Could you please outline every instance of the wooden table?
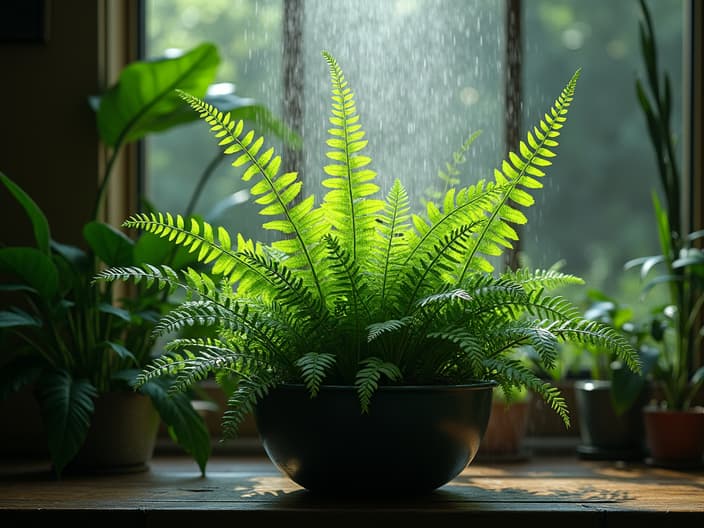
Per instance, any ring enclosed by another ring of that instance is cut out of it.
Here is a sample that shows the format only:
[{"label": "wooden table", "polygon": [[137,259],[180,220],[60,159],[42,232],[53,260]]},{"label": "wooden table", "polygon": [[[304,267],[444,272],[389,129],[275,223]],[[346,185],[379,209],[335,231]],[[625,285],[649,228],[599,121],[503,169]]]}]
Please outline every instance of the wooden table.
[{"label": "wooden table", "polygon": [[320,526],[368,528],[374,526],[427,526],[431,527],[566,526],[570,528],[612,526],[681,526],[704,527],[704,471],[680,471],[614,462],[581,461],[575,457],[533,457],[521,463],[492,463],[476,461],[452,482],[427,496],[412,499],[376,500],[326,499],[311,495],[283,476],[265,457],[214,456],[209,463],[207,477],[201,478],[193,460],[183,456],[156,456],[148,471],[123,475],[66,476],[60,481],[54,480],[43,463],[0,460],[0,527],[31,526],[41,522],[44,526],[65,520],[99,527],[186,526],[197,528],[220,526]]}]

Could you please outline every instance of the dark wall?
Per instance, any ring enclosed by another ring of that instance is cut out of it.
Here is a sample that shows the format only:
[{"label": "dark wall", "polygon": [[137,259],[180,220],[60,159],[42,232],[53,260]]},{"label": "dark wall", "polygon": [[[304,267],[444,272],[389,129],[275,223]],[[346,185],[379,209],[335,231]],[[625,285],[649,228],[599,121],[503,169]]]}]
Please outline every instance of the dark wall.
[{"label": "dark wall", "polygon": [[[47,30],[45,42],[19,41],[0,41],[0,170],[21,185],[47,214],[54,239],[66,243],[82,245],[81,227],[90,217],[97,185],[99,144],[96,131],[94,113],[87,104],[87,97],[99,91],[99,2],[92,0],[46,1]],[[26,243],[32,237],[28,222],[4,188],[0,192],[0,244]]]}]

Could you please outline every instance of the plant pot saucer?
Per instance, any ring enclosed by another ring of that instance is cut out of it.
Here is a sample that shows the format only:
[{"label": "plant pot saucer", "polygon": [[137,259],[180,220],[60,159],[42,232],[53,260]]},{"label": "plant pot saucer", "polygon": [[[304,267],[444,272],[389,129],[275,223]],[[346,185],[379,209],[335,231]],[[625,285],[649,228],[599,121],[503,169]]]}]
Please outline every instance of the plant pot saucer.
[{"label": "plant pot saucer", "polygon": [[645,450],[634,448],[630,449],[606,448],[584,444],[579,444],[576,448],[578,454],[580,458],[588,460],[621,460],[628,461],[643,460],[646,455]]},{"label": "plant pot saucer", "polygon": [[650,466],[669,469],[686,470],[700,470],[704,468],[704,460],[691,459],[691,460],[686,459],[680,460],[664,459],[660,459],[652,457],[647,457],[644,462]]}]

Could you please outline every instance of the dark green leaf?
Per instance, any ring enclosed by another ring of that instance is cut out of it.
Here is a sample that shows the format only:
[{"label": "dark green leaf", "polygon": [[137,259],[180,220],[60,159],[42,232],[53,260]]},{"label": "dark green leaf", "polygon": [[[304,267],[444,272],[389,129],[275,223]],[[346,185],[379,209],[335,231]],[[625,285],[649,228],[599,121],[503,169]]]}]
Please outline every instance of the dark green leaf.
[{"label": "dark green leaf", "polygon": [[90,264],[90,260],[86,252],[75,246],[62,244],[52,240],[51,245],[52,250],[66,260],[76,272],[81,273],[88,271]]},{"label": "dark green leaf", "polygon": [[111,314],[127,322],[131,322],[132,320],[130,312],[126,310],[107,303],[102,303],[98,306],[98,310],[103,313]]},{"label": "dark green leaf", "polygon": [[122,232],[107,224],[96,221],[92,221],[85,225],[83,229],[83,235],[94,254],[109,266],[129,266],[133,265],[133,248],[134,242],[130,239]]},{"label": "dark green leaf", "polygon": [[177,88],[202,97],[213,80],[220,61],[217,49],[212,43],[204,43],[175,58],[165,58],[149,61],[136,61],[124,68],[119,78],[119,82],[101,97],[97,114],[98,130],[103,141],[113,147],[125,143],[137,140],[150,132],[162,131],[174,125],[174,115],[180,115],[184,105],[174,92]]},{"label": "dark green leaf", "polygon": [[0,171],[0,180],[23,208],[30,220],[32,225],[37,246],[40,251],[48,255],[50,251],[49,243],[50,239],[50,230],[48,222],[45,215],[39,207],[29,195],[7,176]]},{"label": "dark green leaf", "polygon": [[0,291],[21,291],[26,292],[32,294],[38,294],[37,290],[31,287],[24,284],[9,284],[0,284]]},{"label": "dark green leaf", "polygon": [[38,249],[30,247],[7,247],[0,249],[0,270],[12,273],[21,279],[29,286],[38,292],[41,298],[47,301],[52,299],[58,290],[58,275],[57,270],[50,256]]},{"label": "dark green leaf", "polygon": [[611,398],[613,407],[616,414],[620,415],[627,411],[635,402],[644,388],[645,384],[645,378],[631,371],[626,365],[622,365],[619,369],[612,366],[612,383]]},{"label": "dark green leaf", "polygon": [[94,410],[94,398],[98,395],[95,388],[88,380],[74,380],[69,373],[62,371],[50,371],[43,374],[37,383],[37,393],[44,427],[46,431],[51,458],[55,472],[59,477],[68,463],[75,457],[85,440]]},{"label": "dark green leaf", "polygon": [[42,325],[41,320],[19,309],[13,308],[12,310],[0,311],[0,328],[23,326],[30,326],[41,327]]},{"label": "dark green leaf", "polygon": [[134,257],[135,265],[151,264],[156,265],[165,264],[175,269],[182,269],[189,265],[197,262],[197,252],[191,253],[185,248],[181,246],[176,247],[168,240],[144,231],[140,236],[135,244],[134,251]]},{"label": "dark green leaf", "polygon": [[133,361],[137,365],[137,361],[134,355],[125,347],[121,344],[109,341],[106,341],[105,344],[107,346],[112,350],[122,359],[129,359]]},{"label": "dark green leaf", "polygon": [[142,385],[140,390],[151,398],[160,416],[168,428],[175,442],[191,455],[199,466],[203,476],[205,476],[206,467],[211,451],[211,445],[210,436],[203,417],[195,410],[189,397],[184,393],[169,395],[166,387],[159,382],[153,381]]}]

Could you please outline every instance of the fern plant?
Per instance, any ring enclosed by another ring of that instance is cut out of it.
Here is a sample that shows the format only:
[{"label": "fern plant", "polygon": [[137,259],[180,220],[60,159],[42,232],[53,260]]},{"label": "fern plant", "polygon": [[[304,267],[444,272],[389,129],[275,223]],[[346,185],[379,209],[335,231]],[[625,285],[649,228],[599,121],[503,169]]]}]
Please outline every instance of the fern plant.
[{"label": "fern plant", "polygon": [[172,292],[181,289],[185,299],[156,326],[161,335],[195,326],[215,327],[211,337],[170,339],[167,352],[140,373],[138,384],[166,375],[177,378],[172,390],[180,391],[207,377],[238,381],[223,419],[223,436],[234,436],[242,419],[269,390],[282,383],[304,384],[313,398],[324,384],[355,385],[362,413],[368,410],[380,385],[464,384],[477,380],[493,380],[507,391],[526,388],[542,396],[569,426],[569,411],[557,388],[539,378],[513,354],[517,348],[530,345],[548,369],[555,363],[560,341],[595,344],[610,349],[634,370],[639,370],[637,355],[626,340],[607,325],[583,319],[567,299],[547,293],[554,288],[583,282],[575,275],[549,270],[496,272],[489,259],[510,248],[518,236],[514,226],[527,222],[521,209],[534,205],[533,193],[540,189],[573,98],[580,70],[575,73],[546,114],[490,178],[462,188],[450,187],[439,202],[427,201],[424,214],[414,213],[403,182],[396,180],[384,198],[365,150],[367,142],[353,92],[334,56],[324,51],[331,82],[330,128],[323,186],[328,189],[321,202],[304,192],[298,173],[280,171],[281,158],[254,130],[197,97],[181,91],[179,95],[210,127],[211,133],[241,171],[264,218],[263,227],[281,235],[273,244],[263,244],[200,221],[166,213],[134,214],[123,225],[157,235],[194,254],[204,267],[182,271],[151,265],[109,268],[98,275],[97,280],[146,282]]}]

